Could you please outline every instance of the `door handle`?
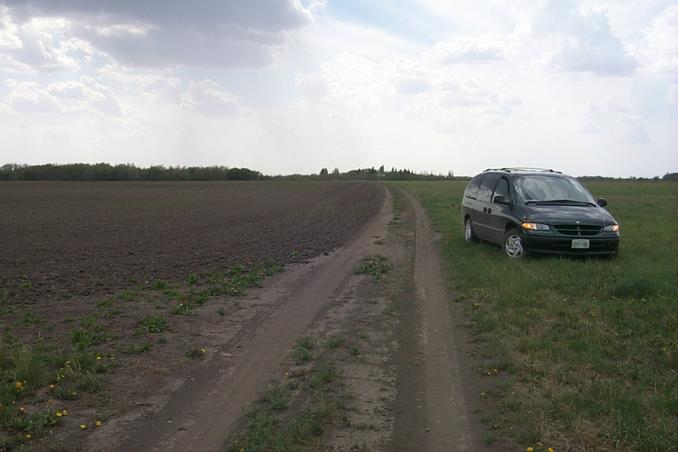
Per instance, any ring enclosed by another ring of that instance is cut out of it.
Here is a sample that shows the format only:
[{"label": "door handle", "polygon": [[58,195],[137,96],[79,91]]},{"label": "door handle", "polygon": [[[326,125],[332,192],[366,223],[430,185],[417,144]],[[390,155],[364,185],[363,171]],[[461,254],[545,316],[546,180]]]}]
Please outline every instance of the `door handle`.
[{"label": "door handle", "polygon": [[492,213],[492,209],[490,208],[488,208],[487,211],[488,214],[491,214]]},{"label": "door handle", "polygon": [[487,213],[487,208],[485,207],[483,207],[483,213]]}]

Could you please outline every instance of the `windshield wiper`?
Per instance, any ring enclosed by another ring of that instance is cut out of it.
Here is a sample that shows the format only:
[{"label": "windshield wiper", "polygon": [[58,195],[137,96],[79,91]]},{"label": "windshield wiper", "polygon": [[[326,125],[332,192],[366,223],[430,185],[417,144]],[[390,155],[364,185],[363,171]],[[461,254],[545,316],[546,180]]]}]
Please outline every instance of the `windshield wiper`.
[{"label": "windshield wiper", "polygon": [[591,202],[585,201],[574,200],[566,199],[555,199],[551,200],[541,200],[543,201],[531,200],[527,201],[525,204],[532,204],[530,203],[542,205],[555,204],[571,204],[588,205],[595,206],[596,204]]}]

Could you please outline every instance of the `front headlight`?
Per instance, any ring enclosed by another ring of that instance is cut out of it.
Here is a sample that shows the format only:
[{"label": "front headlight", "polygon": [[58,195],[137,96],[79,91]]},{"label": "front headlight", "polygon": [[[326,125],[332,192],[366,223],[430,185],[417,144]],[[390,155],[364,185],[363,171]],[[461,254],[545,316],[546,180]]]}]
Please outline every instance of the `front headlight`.
[{"label": "front headlight", "polygon": [[527,230],[538,231],[547,231],[550,229],[548,225],[539,223],[522,223],[522,228]]},{"label": "front headlight", "polygon": [[616,232],[618,233],[620,229],[618,224],[614,224],[612,225],[608,225],[603,228],[603,231],[606,232]]}]

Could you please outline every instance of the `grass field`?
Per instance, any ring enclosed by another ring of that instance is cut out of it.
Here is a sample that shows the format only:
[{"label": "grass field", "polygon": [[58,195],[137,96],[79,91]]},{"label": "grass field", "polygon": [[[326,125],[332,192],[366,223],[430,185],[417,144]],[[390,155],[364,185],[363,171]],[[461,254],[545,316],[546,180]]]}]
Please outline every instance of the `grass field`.
[{"label": "grass field", "polygon": [[512,261],[505,257],[499,247],[485,243],[469,244],[463,241],[459,206],[465,182],[415,182],[399,184],[416,194],[424,205],[436,229],[442,233],[442,252],[456,296],[455,302],[462,302],[470,315],[469,326],[482,340],[487,351],[480,359],[479,373],[497,381],[496,390],[483,395],[486,405],[484,419],[494,431],[487,439],[540,450],[553,447],[557,450],[674,450],[678,442],[678,232],[678,183],[625,182],[586,183],[595,196],[608,198],[610,211],[621,224],[622,239],[619,257],[611,260],[536,258]]}]

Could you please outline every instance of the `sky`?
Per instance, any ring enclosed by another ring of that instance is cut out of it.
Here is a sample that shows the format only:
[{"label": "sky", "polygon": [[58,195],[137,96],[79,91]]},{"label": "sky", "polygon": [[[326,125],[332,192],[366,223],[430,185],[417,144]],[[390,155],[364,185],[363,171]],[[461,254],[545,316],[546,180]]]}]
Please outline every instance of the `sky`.
[{"label": "sky", "polygon": [[318,173],[323,168],[393,167],[447,174],[472,175],[489,167],[524,166],[553,168],[570,174],[650,177],[678,171],[678,3],[674,0],[583,0],[325,0],[0,0],[0,163],[42,163],[97,162],[171,165],[248,167],[269,174]]}]

